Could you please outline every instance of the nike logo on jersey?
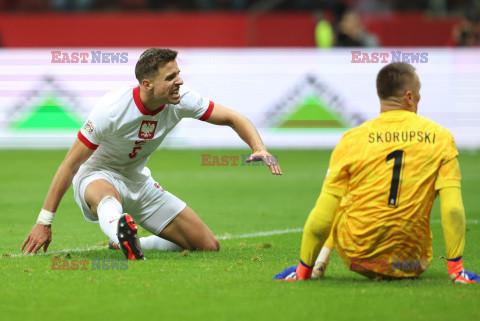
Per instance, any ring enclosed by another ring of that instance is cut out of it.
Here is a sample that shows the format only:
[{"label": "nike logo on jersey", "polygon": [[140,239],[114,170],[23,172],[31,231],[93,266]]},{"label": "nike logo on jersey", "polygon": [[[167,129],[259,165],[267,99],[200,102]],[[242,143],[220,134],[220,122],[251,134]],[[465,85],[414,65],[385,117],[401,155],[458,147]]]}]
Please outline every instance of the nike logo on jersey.
[{"label": "nike logo on jersey", "polygon": [[115,219],[108,222],[110,223],[110,224],[115,221],[119,219]]},{"label": "nike logo on jersey", "polygon": [[138,141],[135,141],[135,144],[132,151],[129,155],[130,158],[132,159],[136,157],[138,153],[137,151],[142,149],[142,146],[140,145],[144,145],[146,142],[146,140],[142,140]]}]

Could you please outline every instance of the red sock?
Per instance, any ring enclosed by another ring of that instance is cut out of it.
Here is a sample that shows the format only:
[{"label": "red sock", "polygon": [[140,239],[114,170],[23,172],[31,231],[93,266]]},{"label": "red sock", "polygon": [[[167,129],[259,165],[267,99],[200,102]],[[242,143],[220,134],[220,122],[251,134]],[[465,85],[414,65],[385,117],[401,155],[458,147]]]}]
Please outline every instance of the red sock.
[{"label": "red sock", "polygon": [[313,266],[311,267],[307,265],[301,260],[300,261],[298,267],[296,271],[297,277],[297,279],[302,279],[306,280],[310,279],[313,270]]}]

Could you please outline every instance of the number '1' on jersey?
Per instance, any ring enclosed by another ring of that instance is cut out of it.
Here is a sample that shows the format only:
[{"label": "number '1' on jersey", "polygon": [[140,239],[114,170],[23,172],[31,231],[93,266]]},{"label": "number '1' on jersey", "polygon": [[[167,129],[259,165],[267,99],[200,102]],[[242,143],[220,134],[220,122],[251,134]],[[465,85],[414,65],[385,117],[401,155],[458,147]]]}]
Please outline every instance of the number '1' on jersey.
[{"label": "number '1' on jersey", "polygon": [[329,173],[324,182],[323,192],[343,197],[337,217],[334,238],[340,245],[346,257],[389,261],[393,258],[415,260],[430,260],[432,256],[431,245],[430,214],[437,190],[446,187],[460,187],[460,172],[457,159],[458,152],[451,133],[443,127],[428,119],[407,111],[389,111],[347,132],[332,153],[329,168]]}]

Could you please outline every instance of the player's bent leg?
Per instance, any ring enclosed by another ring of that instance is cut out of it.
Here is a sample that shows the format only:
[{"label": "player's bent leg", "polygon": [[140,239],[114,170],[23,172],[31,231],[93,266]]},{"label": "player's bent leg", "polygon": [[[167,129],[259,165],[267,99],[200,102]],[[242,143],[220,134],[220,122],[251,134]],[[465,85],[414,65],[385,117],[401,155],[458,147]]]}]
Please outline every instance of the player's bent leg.
[{"label": "player's bent leg", "polygon": [[160,233],[159,236],[176,244],[185,249],[192,250],[217,251],[220,249],[220,244],[212,232],[190,207],[186,206]]},{"label": "player's bent leg", "polygon": [[106,180],[102,179],[98,179],[93,181],[88,184],[85,190],[84,198],[90,209],[93,214],[97,215],[98,206],[103,199],[108,196],[111,196],[117,200],[121,205],[121,198],[120,194],[116,188],[112,184]]},{"label": "player's bent leg", "polygon": [[120,194],[112,184],[106,180],[102,179],[98,179],[91,182],[86,186],[84,196],[85,201],[89,207],[91,212],[98,217],[99,224],[102,230],[115,244],[119,245],[119,241],[117,236],[118,220],[123,213],[123,209],[121,203]]},{"label": "player's bent leg", "polygon": [[182,251],[183,249],[182,247],[174,243],[155,235],[151,235],[147,237],[141,237],[140,240],[141,245],[142,249],[147,250],[171,251]]},{"label": "player's bent leg", "polygon": [[144,255],[137,234],[137,226],[132,218],[129,214],[123,214],[123,210],[121,202],[121,197],[119,192],[109,181],[102,179],[91,181],[86,187],[84,196],[92,214],[97,215],[100,226],[103,232],[115,243],[120,246],[128,260],[144,259]]},{"label": "player's bent leg", "polygon": [[123,207],[122,209],[120,194],[112,184],[106,180],[102,179],[98,179],[89,183],[85,189],[84,198],[92,213],[97,216],[101,229],[112,241],[118,245],[119,241],[117,236],[118,220],[123,213]]}]

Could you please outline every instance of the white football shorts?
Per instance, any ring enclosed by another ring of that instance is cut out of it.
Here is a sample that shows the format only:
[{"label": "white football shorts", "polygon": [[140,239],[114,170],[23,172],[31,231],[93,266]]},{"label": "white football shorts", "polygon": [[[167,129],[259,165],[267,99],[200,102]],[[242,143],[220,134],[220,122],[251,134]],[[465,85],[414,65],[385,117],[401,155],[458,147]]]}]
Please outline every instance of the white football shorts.
[{"label": "white football shorts", "polygon": [[126,178],[117,173],[106,170],[101,170],[85,166],[82,166],[76,175],[73,180],[74,197],[82,212],[86,220],[92,222],[98,222],[98,217],[91,212],[84,196],[87,185],[95,180],[102,179],[107,181],[114,186],[121,195],[123,211],[131,215],[135,222],[156,236],[186,207],[186,203],[164,189],[152,178],[149,169],[145,168],[148,174],[148,178],[139,182],[133,181]]}]

